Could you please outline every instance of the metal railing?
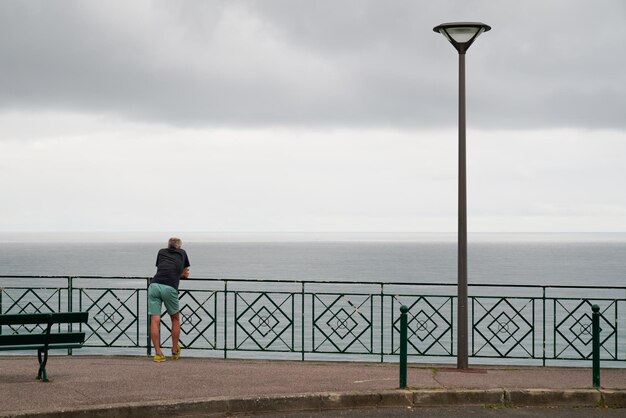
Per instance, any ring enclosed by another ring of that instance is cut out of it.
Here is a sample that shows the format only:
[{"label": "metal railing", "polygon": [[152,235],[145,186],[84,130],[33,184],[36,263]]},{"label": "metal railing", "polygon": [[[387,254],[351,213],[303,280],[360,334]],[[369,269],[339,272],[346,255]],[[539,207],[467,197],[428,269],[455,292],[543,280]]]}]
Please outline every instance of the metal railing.
[{"label": "metal railing", "polygon": [[[181,311],[181,345],[206,356],[234,357],[264,357],[307,360],[330,359],[377,361],[397,361],[400,348],[400,305],[408,306],[408,356],[421,361],[451,361],[455,355],[456,315],[456,284],[424,283],[386,283],[330,281],[205,279],[195,278],[182,282],[179,294]],[[564,361],[590,360],[592,355],[591,306],[597,303],[601,308],[599,319],[601,328],[600,353],[603,362],[612,362],[619,367],[626,367],[626,287],[581,286],[501,285],[470,284],[469,309],[470,357],[494,363],[519,364],[558,364]],[[87,333],[85,346],[108,352],[150,352],[149,321],[147,314],[147,288],[150,278],[132,277],[0,276],[0,313],[67,311],[89,311],[89,323],[82,327]],[[163,345],[169,344],[169,318],[164,314]],[[5,326],[0,333],[15,332]]]}]

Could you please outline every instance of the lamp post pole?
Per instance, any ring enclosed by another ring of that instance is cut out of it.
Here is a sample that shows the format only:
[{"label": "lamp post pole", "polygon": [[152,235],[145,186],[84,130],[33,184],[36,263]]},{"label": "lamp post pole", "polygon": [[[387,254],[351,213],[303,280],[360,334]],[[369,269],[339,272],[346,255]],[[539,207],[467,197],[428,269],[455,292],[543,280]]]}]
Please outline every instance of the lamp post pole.
[{"label": "lamp post pole", "polygon": [[457,368],[462,369],[468,368],[468,336],[467,323],[468,317],[467,246],[467,198],[466,175],[466,128],[465,105],[465,53],[459,53],[459,96],[458,135],[459,139],[458,160],[458,287],[458,299],[457,314],[458,318],[457,339]]},{"label": "lamp post pole", "polygon": [[458,51],[459,57],[459,88],[458,121],[459,152],[458,159],[458,252],[457,317],[457,369],[468,369],[468,282],[467,275],[468,269],[467,264],[467,199],[466,176],[466,128],[465,83],[465,54],[467,50],[479,35],[484,32],[489,31],[491,27],[482,23],[464,22],[445,23],[435,27],[434,31],[440,33],[446,37]]}]

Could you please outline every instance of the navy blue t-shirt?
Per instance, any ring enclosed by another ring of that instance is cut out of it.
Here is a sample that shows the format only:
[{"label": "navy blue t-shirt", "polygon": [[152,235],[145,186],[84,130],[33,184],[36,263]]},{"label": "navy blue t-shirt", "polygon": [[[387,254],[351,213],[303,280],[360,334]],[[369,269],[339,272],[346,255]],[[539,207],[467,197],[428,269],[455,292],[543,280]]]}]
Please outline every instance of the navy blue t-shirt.
[{"label": "navy blue t-shirt", "polygon": [[151,282],[156,283],[164,284],[178,289],[181,275],[184,269],[185,268],[190,266],[189,260],[185,251],[186,250],[180,249],[165,248],[158,251],[156,263],[157,271]]}]

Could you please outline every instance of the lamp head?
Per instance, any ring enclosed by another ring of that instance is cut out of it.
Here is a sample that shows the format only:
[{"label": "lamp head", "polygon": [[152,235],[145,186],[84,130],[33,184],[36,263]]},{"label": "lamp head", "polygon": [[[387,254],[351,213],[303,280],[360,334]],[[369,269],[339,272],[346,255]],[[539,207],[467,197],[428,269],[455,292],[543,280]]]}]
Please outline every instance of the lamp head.
[{"label": "lamp head", "polygon": [[481,33],[489,31],[491,27],[483,23],[477,22],[454,22],[450,23],[444,23],[433,28],[434,31],[442,34],[450,41],[460,54],[464,54],[475,40]]}]

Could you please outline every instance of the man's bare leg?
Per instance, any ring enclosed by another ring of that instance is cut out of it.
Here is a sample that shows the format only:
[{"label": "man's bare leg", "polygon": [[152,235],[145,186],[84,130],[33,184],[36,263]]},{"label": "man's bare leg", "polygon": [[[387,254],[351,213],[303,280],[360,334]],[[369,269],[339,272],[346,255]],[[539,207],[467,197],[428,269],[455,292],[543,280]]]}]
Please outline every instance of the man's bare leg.
[{"label": "man's bare leg", "polygon": [[177,352],[177,348],[179,343],[180,329],[180,312],[178,312],[173,315],[171,315],[172,331],[172,352]]},{"label": "man's bare leg", "polygon": [[160,315],[151,315],[151,327],[150,331],[152,343],[155,349],[156,355],[162,356],[163,354],[161,350],[160,343],[160,322],[161,318]]}]

